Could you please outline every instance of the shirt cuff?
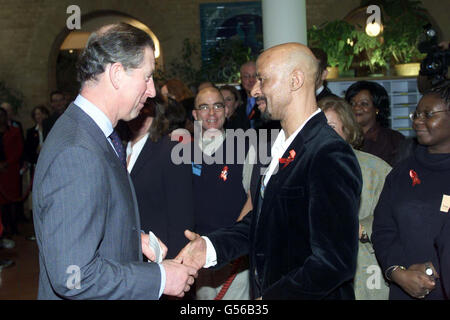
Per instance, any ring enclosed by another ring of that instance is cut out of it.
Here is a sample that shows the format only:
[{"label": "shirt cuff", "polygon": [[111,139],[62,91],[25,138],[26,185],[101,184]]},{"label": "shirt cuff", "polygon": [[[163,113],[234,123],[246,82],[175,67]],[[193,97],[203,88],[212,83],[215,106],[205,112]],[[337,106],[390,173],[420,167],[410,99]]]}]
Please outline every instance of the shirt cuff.
[{"label": "shirt cuff", "polygon": [[204,266],[202,267],[204,268],[208,268],[216,265],[217,263],[217,255],[213,245],[212,244],[208,237],[204,236],[201,237],[206,241],[206,261]]},{"label": "shirt cuff", "polygon": [[162,264],[158,264],[159,268],[160,266],[161,279],[161,283],[159,295],[159,299],[161,297],[164,291],[166,282],[166,275],[165,270]]}]

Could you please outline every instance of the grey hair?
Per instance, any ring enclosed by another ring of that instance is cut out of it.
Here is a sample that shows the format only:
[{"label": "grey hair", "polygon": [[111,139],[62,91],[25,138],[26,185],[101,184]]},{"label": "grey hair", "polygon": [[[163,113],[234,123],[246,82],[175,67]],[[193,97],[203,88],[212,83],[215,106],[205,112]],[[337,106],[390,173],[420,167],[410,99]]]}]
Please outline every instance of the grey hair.
[{"label": "grey hair", "polygon": [[122,64],[126,71],[129,68],[134,69],[139,67],[143,61],[145,48],[149,47],[154,50],[154,43],[147,33],[137,28],[125,23],[116,24],[105,26],[92,33],[89,38],[86,47],[80,55],[77,64],[77,77],[82,86],[86,81],[97,80],[97,76],[105,71],[105,67],[109,64],[118,62]]}]

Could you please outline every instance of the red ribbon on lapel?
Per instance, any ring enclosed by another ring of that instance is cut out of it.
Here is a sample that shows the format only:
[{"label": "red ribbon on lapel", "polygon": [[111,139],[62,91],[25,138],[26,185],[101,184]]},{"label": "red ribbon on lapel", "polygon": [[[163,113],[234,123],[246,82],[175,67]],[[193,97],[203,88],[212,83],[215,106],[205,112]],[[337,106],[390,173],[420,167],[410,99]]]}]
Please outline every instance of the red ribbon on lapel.
[{"label": "red ribbon on lapel", "polygon": [[419,184],[421,183],[421,181],[418,177],[418,175],[414,170],[410,170],[409,174],[412,180],[412,186],[416,186],[414,185]]},{"label": "red ribbon on lapel", "polygon": [[221,172],[220,177],[223,181],[226,181],[227,180],[228,170],[228,166],[224,166]]},{"label": "red ribbon on lapel", "polygon": [[252,110],[248,117],[249,120],[253,119],[253,118],[255,114],[255,109],[252,109]]},{"label": "red ribbon on lapel", "polygon": [[285,165],[281,168],[285,168],[289,163],[293,161],[296,155],[295,151],[293,149],[289,151],[289,155],[288,158],[280,158],[279,161],[282,165],[283,164]]}]

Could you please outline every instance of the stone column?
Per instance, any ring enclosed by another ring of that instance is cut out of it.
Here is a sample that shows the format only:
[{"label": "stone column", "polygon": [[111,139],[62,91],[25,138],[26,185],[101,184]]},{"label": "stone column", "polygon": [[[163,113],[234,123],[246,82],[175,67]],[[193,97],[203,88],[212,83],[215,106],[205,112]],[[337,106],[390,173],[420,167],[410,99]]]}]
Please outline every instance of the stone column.
[{"label": "stone column", "polygon": [[298,42],[306,45],[307,43],[306,5],[306,0],[262,0],[262,18],[263,26],[264,50],[279,44],[290,42]]}]

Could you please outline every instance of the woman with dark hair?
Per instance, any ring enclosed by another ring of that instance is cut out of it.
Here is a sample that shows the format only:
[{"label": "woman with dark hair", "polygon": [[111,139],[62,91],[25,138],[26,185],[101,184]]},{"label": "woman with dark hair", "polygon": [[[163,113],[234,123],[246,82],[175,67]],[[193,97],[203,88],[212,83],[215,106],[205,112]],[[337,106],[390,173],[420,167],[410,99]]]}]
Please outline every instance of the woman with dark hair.
[{"label": "woman with dark hair", "polygon": [[234,86],[226,85],[219,88],[221,93],[224,98],[225,105],[226,119],[224,126],[225,129],[241,129],[246,130],[250,128],[250,122],[247,117],[245,113],[245,109],[242,105],[241,95],[237,89]]},{"label": "woman with dark hair", "polygon": [[[168,99],[166,104],[160,95],[155,98],[151,99],[149,104],[144,107],[141,115],[136,119],[129,122],[133,137],[127,149],[127,155],[129,155],[128,169],[134,184],[139,210],[142,230],[146,231],[151,230],[168,248],[167,258],[174,258],[177,254],[188,242],[184,235],[184,230],[194,227],[192,183],[192,170],[191,163],[185,164],[176,164],[178,159],[172,159],[172,149],[179,143],[180,137],[173,138],[173,131],[184,127],[185,113],[183,107],[173,99]],[[138,136],[142,137],[136,141]],[[137,156],[132,154],[138,152]]]},{"label": "woman with dark hair", "polygon": [[[448,269],[441,269],[434,242],[448,219],[449,210],[450,180],[450,81],[447,80],[424,94],[414,112],[410,115],[419,145],[415,149],[412,155],[397,165],[387,177],[374,216],[372,239],[376,255],[386,277],[391,282],[389,299],[445,299],[440,274],[447,276]],[[449,236],[445,235],[450,242]]]},{"label": "woman with dark hair", "polygon": [[389,128],[390,124],[389,117],[390,113],[389,102],[389,97],[383,86],[375,82],[363,81],[358,81],[351,85],[346,92],[345,99],[352,107],[357,121],[363,130],[364,140],[361,149],[363,151],[377,156],[389,163],[392,167],[395,157],[399,145],[405,138],[402,134]]},{"label": "woman with dark hair", "polygon": [[359,229],[359,239],[358,246],[357,267],[354,282],[355,298],[358,300],[386,300],[388,297],[388,287],[381,277],[375,280],[374,274],[380,274],[380,269],[377,262],[370,239],[372,231],[373,213],[384,184],[385,178],[392,168],[383,160],[371,154],[356,149],[361,145],[363,138],[362,131],[356,120],[351,107],[344,99],[332,96],[323,98],[319,102],[319,106],[324,113],[330,126],[345,140],[352,146],[359,163],[361,170],[363,181],[360,204],[358,215],[360,228]]}]

